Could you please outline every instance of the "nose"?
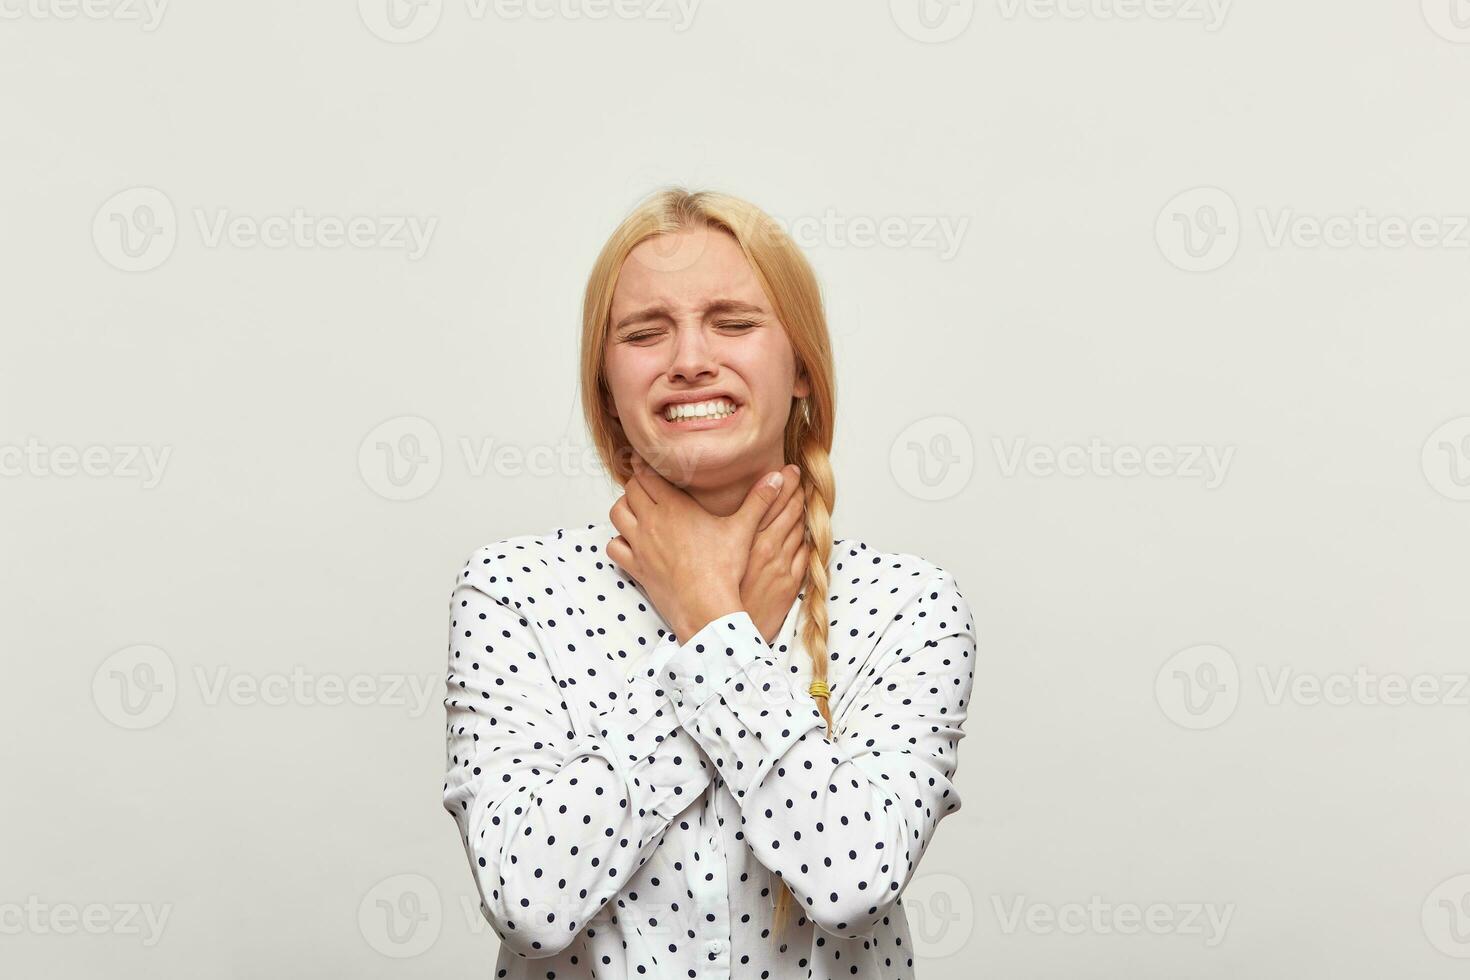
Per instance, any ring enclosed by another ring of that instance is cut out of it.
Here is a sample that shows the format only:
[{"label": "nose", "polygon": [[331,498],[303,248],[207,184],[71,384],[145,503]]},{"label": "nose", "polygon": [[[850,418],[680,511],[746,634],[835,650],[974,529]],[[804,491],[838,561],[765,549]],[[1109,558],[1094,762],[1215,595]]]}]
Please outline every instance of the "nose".
[{"label": "nose", "polygon": [[668,369],[669,380],[691,383],[717,374],[717,365],[713,357],[713,351],[705,336],[702,324],[682,325],[677,329],[673,353]]}]

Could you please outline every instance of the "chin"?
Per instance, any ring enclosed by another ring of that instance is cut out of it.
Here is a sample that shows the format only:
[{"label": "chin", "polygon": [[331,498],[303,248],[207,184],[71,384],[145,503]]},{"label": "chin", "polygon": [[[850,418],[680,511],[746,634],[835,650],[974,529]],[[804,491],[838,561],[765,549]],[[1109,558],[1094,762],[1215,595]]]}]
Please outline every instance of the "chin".
[{"label": "chin", "polygon": [[726,481],[730,474],[739,469],[743,454],[720,447],[702,445],[696,440],[690,440],[684,444],[651,448],[652,457],[646,457],[666,480],[686,488],[717,484]]}]

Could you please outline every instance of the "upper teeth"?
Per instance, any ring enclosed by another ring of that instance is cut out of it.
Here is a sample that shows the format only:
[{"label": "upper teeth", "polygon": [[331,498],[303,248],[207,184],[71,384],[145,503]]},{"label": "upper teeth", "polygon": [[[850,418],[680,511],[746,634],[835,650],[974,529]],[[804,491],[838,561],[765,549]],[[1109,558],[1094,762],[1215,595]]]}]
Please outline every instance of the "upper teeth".
[{"label": "upper teeth", "polygon": [[664,412],[665,418],[671,421],[682,418],[701,417],[721,418],[734,413],[737,407],[727,399],[716,399],[708,401],[692,403],[673,404],[667,407]]}]

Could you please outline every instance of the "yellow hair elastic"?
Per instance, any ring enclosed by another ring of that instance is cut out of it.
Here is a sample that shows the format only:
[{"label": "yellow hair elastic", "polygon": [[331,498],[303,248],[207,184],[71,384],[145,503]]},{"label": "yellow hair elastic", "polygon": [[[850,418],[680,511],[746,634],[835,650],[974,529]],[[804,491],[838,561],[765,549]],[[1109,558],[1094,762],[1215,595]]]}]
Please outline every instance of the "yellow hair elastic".
[{"label": "yellow hair elastic", "polygon": [[829,697],[829,689],[827,684],[822,681],[818,680],[812,682],[810,686],[809,693],[814,697],[820,697],[825,698]]}]

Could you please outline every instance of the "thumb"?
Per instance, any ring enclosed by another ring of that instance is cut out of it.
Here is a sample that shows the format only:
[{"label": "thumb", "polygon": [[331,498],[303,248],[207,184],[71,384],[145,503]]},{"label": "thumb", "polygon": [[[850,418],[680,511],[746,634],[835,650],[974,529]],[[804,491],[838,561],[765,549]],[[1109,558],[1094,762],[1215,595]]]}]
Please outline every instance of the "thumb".
[{"label": "thumb", "polygon": [[778,498],[784,481],[787,477],[780,469],[765,475],[753,485],[741,507],[737,512],[737,517],[753,537],[760,521],[769,508],[770,504]]}]

